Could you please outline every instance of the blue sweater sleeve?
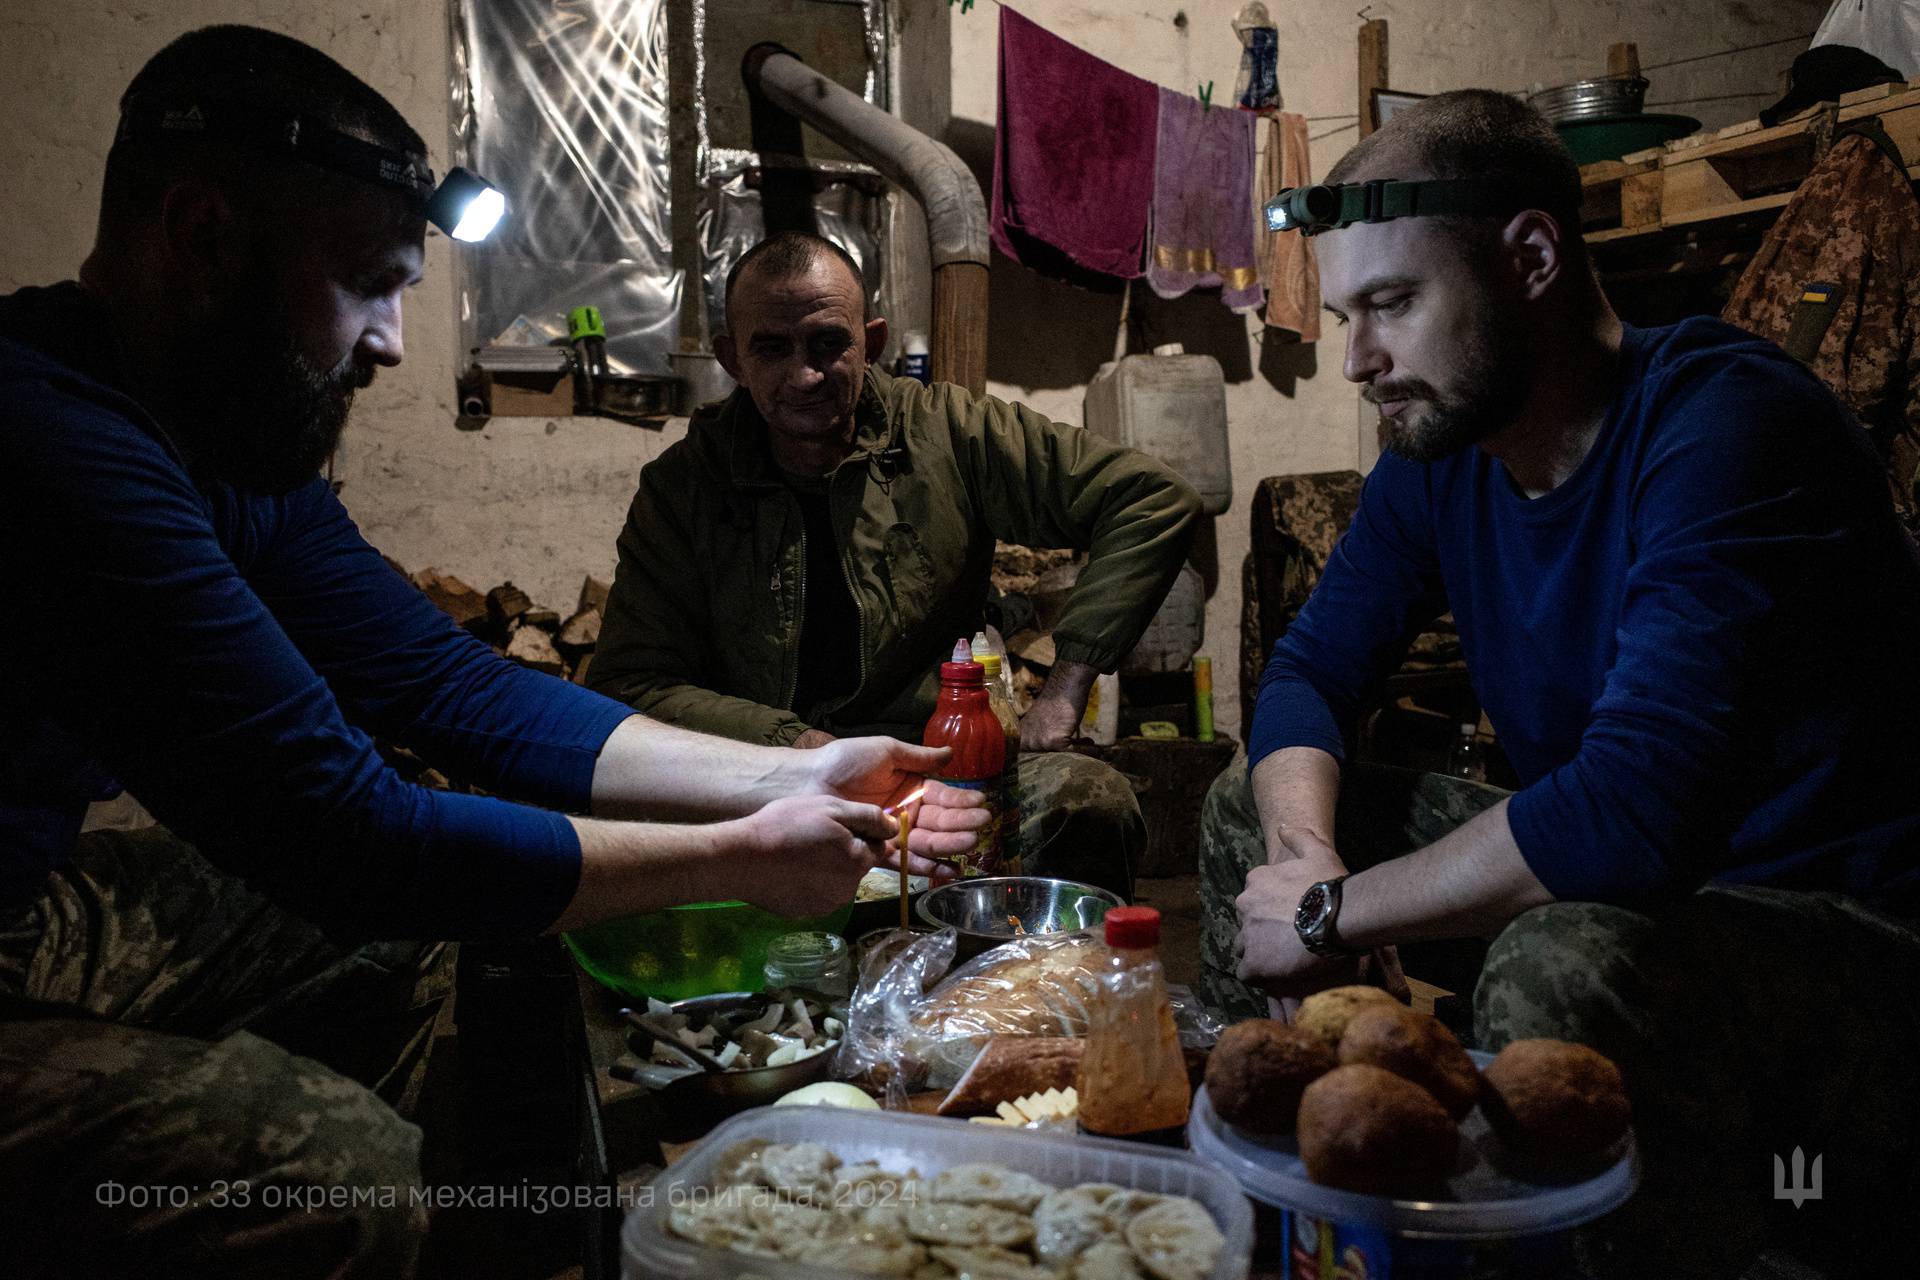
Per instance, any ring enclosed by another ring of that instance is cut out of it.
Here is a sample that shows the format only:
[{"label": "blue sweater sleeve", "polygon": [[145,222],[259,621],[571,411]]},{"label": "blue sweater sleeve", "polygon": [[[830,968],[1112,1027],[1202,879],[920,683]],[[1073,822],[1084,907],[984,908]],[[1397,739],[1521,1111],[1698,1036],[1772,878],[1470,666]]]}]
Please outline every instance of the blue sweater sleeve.
[{"label": "blue sweater sleeve", "polygon": [[1364,485],[1354,520],[1336,545],[1309,600],[1277,643],[1260,680],[1248,750],[1249,769],[1274,751],[1291,746],[1314,746],[1342,760],[1363,699],[1392,672],[1419,631],[1446,610],[1427,511],[1424,467],[1389,455],[1381,458]]},{"label": "blue sweater sleeve", "polygon": [[1776,735],[1767,708],[1779,698],[1764,685],[1814,661],[1845,662],[1841,655],[1806,653],[1802,647],[1845,627],[1831,590],[1808,587],[1850,580],[1849,562],[1861,557],[1859,496],[1884,489],[1865,437],[1812,378],[1750,359],[1687,368],[1657,407],[1668,426],[1650,438],[1629,501],[1632,554],[1615,641],[1616,655],[1574,756],[1512,797],[1506,814],[1520,851],[1534,874],[1557,899],[1637,904],[1688,892],[1710,877],[1735,830],[1765,795],[1763,746]]},{"label": "blue sweater sleeve", "polygon": [[452,622],[404,579],[365,541],[328,485],[318,478],[280,503],[275,541],[258,562],[246,566],[246,579],[340,701],[350,721],[412,750],[443,771],[500,794],[565,811],[586,812],[593,771],[603,744],[631,709],[573,684],[508,662]]},{"label": "blue sweater sleeve", "polygon": [[[502,800],[440,793],[407,785],[382,764],[365,734],[348,724],[326,683],[242,576],[215,532],[211,507],[161,441],[134,423],[138,413],[105,393],[91,397],[39,383],[14,384],[0,423],[0,525],[11,563],[62,614],[69,643],[50,657],[36,701],[82,738],[158,818],[217,862],[298,913],[349,936],[458,937],[525,935],[549,925],[571,897],[579,875],[579,843],[564,817]],[[547,788],[557,800],[580,794],[565,767],[526,769],[531,791]]]}]

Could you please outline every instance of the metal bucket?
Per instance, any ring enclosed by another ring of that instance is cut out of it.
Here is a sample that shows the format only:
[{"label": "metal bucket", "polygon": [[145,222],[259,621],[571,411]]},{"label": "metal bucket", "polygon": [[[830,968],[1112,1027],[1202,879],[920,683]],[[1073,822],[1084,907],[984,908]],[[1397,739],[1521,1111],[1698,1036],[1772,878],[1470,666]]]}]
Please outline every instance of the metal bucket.
[{"label": "metal bucket", "polygon": [[1583,80],[1530,95],[1527,102],[1551,123],[1560,123],[1594,117],[1641,113],[1649,81],[1642,77],[1607,77]]}]

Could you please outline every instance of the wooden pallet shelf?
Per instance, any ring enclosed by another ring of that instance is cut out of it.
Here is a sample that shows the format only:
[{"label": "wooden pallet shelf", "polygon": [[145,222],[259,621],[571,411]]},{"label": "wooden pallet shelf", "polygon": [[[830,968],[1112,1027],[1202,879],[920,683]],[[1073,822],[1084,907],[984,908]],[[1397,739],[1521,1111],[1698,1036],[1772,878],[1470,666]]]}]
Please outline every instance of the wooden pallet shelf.
[{"label": "wooden pallet shelf", "polygon": [[[1836,103],[1820,104],[1770,128],[1749,120],[1710,134],[1680,139],[1666,146],[1582,167],[1583,223],[1588,244],[1598,246],[1617,245],[1666,231],[1765,215],[1782,208],[1825,150],[1837,128],[1864,118],[1876,116],[1905,157],[1920,160],[1920,80],[1908,84],[1877,86],[1845,95]],[[1909,174],[1920,175],[1919,164]]]}]

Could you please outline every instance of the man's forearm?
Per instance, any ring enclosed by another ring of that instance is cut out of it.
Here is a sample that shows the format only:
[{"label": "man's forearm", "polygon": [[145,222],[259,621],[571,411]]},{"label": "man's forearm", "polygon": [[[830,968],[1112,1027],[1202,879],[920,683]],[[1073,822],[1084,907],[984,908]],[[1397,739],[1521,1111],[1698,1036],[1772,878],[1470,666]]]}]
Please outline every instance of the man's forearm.
[{"label": "man's forearm", "polygon": [[1503,800],[1428,847],[1351,875],[1344,884],[1338,930],[1345,944],[1360,949],[1423,940],[1493,935],[1520,913],[1555,900],[1527,865],[1513,837]]},{"label": "man's forearm", "polygon": [[572,899],[547,931],[555,933],[618,917],[650,913],[686,903],[728,899],[738,895],[724,883],[724,853],[721,829],[714,825],[682,826],[572,819],[581,847],[581,874]]},{"label": "man's forearm", "polygon": [[1288,832],[1305,832],[1326,846],[1334,847],[1334,817],[1339,785],[1339,763],[1329,753],[1314,747],[1291,747],[1274,751],[1261,760],[1251,774],[1251,785],[1269,862],[1299,856],[1287,843]]},{"label": "man's forearm", "polygon": [[592,781],[592,812],[602,818],[643,817],[658,820],[728,817],[751,812],[770,801],[804,788],[809,766],[805,754],[784,748],[755,745],[681,729],[636,715],[620,723],[601,750]]}]

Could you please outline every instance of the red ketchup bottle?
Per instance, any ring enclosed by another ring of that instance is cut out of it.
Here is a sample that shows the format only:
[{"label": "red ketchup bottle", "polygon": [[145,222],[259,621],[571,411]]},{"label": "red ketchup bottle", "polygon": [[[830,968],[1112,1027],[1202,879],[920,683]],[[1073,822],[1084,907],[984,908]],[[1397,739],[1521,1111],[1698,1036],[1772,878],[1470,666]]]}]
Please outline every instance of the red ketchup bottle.
[{"label": "red ketchup bottle", "polygon": [[[924,745],[952,747],[952,754],[933,779],[953,787],[984,792],[992,808],[1006,764],[1007,740],[1003,726],[993,712],[984,681],[984,667],[970,660],[970,652],[964,639],[956,652],[956,660],[940,665],[941,686],[936,706],[923,735]],[[995,875],[999,872],[1002,849],[1001,815],[996,810],[971,850],[950,860],[963,878]]]}]

